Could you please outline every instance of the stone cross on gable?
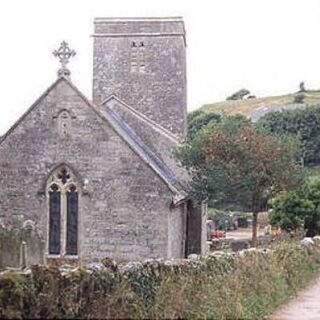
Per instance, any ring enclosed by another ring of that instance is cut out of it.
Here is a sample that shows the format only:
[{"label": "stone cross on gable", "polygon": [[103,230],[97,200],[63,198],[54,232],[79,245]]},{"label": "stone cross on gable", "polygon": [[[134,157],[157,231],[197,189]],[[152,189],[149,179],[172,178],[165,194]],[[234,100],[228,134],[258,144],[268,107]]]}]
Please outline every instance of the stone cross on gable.
[{"label": "stone cross on gable", "polygon": [[70,58],[74,57],[76,54],[76,52],[75,51],[70,49],[67,42],[63,41],[58,49],[53,51],[53,55],[57,58],[58,58],[60,63],[61,63],[61,67],[58,72],[58,76],[70,76],[70,72],[67,68],[66,66],[69,62]]}]

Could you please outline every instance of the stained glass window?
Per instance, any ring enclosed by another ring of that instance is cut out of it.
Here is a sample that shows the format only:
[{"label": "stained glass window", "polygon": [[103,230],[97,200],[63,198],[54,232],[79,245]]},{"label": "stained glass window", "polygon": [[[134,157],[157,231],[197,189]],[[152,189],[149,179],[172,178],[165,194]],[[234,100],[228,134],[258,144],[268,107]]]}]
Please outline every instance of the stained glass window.
[{"label": "stained glass window", "polygon": [[78,194],[75,186],[72,185],[67,192],[67,225],[66,248],[66,254],[71,255],[77,255],[78,229]]},{"label": "stained glass window", "polygon": [[48,187],[49,211],[49,222],[48,253],[58,255],[64,254],[69,255],[78,255],[78,206],[79,196],[77,188],[77,180],[74,174],[64,165],[54,171],[48,180],[50,183]]},{"label": "stained glass window", "polygon": [[49,254],[60,254],[60,246],[61,218],[61,193],[58,185],[54,184],[50,186],[49,195]]}]

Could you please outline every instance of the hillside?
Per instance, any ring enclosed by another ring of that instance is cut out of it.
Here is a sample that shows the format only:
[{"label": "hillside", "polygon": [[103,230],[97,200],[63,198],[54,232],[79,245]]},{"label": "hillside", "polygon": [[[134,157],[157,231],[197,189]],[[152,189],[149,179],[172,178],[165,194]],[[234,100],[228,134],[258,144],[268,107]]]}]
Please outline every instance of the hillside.
[{"label": "hillside", "polygon": [[294,103],[294,98],[296,94],[290,94],[278,96],[258,98],[247,99],[239,100],[228,100],[210,104],[203,105],[200,109],[205,112],[213,112],[229,114],[242,114],[252,118],[253,121],[255,121],[262,116],[268,112],[272,111],[276,111],[284,109],[289,109],[302,108],[320,103],[320,90],[308,90],[304,93],[305,95],[304,103]]}]

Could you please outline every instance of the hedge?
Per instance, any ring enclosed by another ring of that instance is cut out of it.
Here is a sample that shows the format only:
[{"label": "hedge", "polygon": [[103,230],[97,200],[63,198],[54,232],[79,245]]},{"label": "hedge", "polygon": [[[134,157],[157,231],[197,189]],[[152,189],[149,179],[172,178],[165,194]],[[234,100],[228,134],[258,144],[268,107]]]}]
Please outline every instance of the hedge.
[{"label": "hedge", "polygon": [[37,265],[23,271],[5,271],[0,274],[0,318],[95,318],[116,319],[139,318],[167,318],[260,319],[266,316],[280,304],[286,301],[315,276],[320,268],[320,248],[316,246],[307,248],[297,243],[283,243],[275,245],[272,249],[250,249],[235,253],[216,252],[205,257],[175,261],[152,260],[119,265],[113,260],[106,258],[100,263],[77,268],[65,267],[57,268]]}]

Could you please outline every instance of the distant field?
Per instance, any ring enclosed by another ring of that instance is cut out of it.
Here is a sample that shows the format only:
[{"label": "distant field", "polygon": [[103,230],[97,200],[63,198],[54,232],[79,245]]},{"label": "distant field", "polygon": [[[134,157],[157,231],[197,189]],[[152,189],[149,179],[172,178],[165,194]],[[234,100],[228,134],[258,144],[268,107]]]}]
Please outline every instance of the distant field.
[{"label": "distant field", "polygon": [[309,90],[305,92],[305,96],[304,103],[300,104],[294,103],[294,98],[295,94],[290,94],[278,96],[258,98],[251,99],[222,101],[220,102],[210,104],[206,104],[201,107],[201,110],[205,112],[214,112],[228,114],[240,114],[245,115],[251,117],[255,120],[266,113],[270,111],[274,111],[284,109],[289,109],[302,107],[306,107],[311,105],[320,104],[320,90]]}]

